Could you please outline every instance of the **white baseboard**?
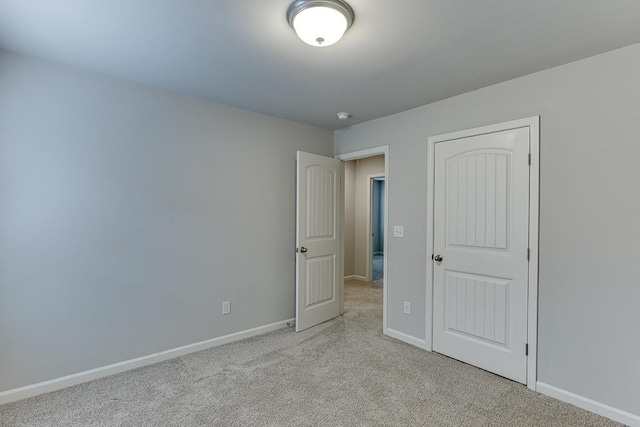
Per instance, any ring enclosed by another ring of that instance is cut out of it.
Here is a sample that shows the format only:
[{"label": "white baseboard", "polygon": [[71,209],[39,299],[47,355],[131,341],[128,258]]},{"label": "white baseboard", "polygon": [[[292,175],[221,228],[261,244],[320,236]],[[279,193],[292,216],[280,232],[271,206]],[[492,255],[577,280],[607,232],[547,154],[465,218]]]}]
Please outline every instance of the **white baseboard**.
[{"label": "white baseboard", "polygon": [[401,332],[388,328],[387,327],[386,334],[387,336],[391,337],[412,345],[422,349],[427,349],[427,345],[425,340],[419,339]]},{"label": "white baseboard", "polygon": [[348,275],[350,276],[345,276],[344,279],[345,281],[350,280],[354,280],[368,282],[367,278],[363,276],[355,275]]},{"label": "white baseboard", "polygon": [[284,327],[295,318],[285,320],[262,326],[191,344],[132,359],[50,380],[18,388],[0,392],[0,405],[32,397],[41,394],[57,390],[90,381],[122,372],[149,365],[195,352],[273,331]]},{"label": "white baseboard", "polygon": [[603,416],[624,424],[635,427],[640,427],[640,416],[602,403],[588,398],[559,388],[539,381],[536,384],[536,390],[540,393],[571,404],[578,407]]}]

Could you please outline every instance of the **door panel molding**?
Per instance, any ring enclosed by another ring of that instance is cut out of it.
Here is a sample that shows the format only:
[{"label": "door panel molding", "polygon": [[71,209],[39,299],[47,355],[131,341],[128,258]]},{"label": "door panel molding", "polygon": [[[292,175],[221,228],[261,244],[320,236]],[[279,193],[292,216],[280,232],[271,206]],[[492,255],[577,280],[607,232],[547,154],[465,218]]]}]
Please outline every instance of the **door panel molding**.
[{"label": "door panel molding", "polygon": [[527,118],[428,137],[427,146],[427,201],[429,205],[427,211],[427,220],[426,299],[427,308],[425,346],[427,351],[433,351],[434,279],[434,265],[431,257],[434,252],[435,165],[435,147],[436,143],[524,128],[528,128],[529,136],[529,148],[531,159],[529,171],[529,211],[528,226],[529,258],[527,300],[527,333],[528,353],[526,370],[527,374],[526,384],[528,388],[535,390],[537,377],[537,324],[538,302],[538,254],[539,188],[539,115]]}]

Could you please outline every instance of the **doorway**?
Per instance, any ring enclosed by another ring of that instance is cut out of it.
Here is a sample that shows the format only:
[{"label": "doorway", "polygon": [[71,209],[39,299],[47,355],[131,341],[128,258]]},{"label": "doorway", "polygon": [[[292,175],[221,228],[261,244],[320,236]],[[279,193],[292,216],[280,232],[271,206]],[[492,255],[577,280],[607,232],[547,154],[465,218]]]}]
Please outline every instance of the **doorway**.
[{"label": "doorway", "polygon": [[380,286],[384,285],[383,277],[384,269],[384,231],[385,217],[384,213],[385,197],[385,176],[377,174],[369,174],[368,178],[370,201],[369,207],[370,211],[369,215],[370,219],[370,229],[367,235],[369,241],[367,245],[370,249],[368,252],[369,257],[368,262],[370,268],[368,276],[370,282]]},{"label": "doorway", "polygon": [[[344,162],[343,184],[344,205],[343,256],[344,280],[349,281],[355,280],[373,286],[374,267],[373,263],[374,245],[376,246],[380,268],[376,268],[375,273],[381,275],[376,285],[382,288],[383,333],[387,333],[386,321],[387,317],[387,293],[389,285],[387,277],[387,248],[389,175],[388,174],[388,146],[384,146],[350,153],[337,155],[336,158]],[[374,214],[376,223],[380,223],[377,233],[373,228]],[[373,191],[376,186],[379,194],[376,201]],[[371,210],[375,201],[378,208],[377,213]],[[378,238],[378,242],[373,241],[372,237]],[[341,314],[345,308],[341,306]],[[377,185],[374,180],[380,181]]]}]

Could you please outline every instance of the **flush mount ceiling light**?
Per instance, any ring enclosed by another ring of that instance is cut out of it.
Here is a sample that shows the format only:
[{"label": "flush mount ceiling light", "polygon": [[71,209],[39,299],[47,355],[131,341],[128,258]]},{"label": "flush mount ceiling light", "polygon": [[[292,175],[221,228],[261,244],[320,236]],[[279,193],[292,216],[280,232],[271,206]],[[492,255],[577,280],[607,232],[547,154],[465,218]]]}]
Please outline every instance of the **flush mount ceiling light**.
[{"label": "flush mount ceiling light", "polygon": [[290,26],[294,29],[301,40],[310,45],[317,47],[326,47],[335,43],[340,40],[346,30],[352,25],[354,18],[354,14],[352,8],[345,2],[341,0],[296,0],[289,7],[287,11],[287,19]]}]

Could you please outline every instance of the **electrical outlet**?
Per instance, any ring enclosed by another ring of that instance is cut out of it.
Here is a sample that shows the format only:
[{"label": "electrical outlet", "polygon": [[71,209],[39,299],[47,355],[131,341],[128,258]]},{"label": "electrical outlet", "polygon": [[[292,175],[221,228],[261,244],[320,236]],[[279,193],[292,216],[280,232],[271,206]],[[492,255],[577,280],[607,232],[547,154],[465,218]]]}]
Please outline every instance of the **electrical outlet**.
[{"label": "electrical outlet", "polygon": [[231,303],[230,301],[226,301],[222,303],[222,313],[223,315],[230,314],[231,310]]},{"label": "electrical outlet", "polygon": [[403,308],[405,314],[411,314],[411,303],[407,301],[404,301]]},{"label": "electrical outlet", "polygon": [[394,226],[393,231],[393,237],[396,238],[402,238],[404,237],[404,233],[403,226]]}]

